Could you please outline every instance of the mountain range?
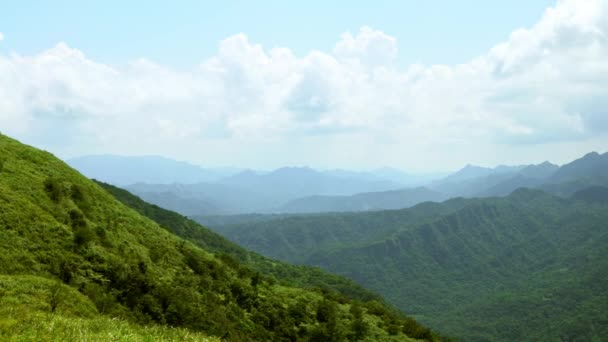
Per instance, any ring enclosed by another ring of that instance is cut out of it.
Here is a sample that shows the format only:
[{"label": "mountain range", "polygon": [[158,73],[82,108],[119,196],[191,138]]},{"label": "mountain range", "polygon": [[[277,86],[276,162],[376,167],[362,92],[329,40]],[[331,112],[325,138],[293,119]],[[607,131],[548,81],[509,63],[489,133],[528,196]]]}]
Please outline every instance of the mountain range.
[{"label": "mountain range", "polygon": [[466,199],[458,198],[439,203],[426,202],[408,209],[355,213],[339,213],[296,215],[223,225],[217,224],[209,226],[236,243],[270,257],[294,263],[315,266],[343,275],[385,296],[389,301],[424,323],[467,341],[582,340],[602,340],[608,336],[608,277],[608,262],[605,257],[608,253],[608,188],[595,186],[577,191],[567,199],[536,190],[521,188],[504,197]]},{"label": "mountain range", "polygon": [[[220,177],[221,172],[205,169],[192,165],[163,159],[127,158],[109,156],[91,157],[68,161],[86,175],[113,184],[121,184],[147,201],[188,216],[230,215],[248,213],[297,213],[362,211],[406,208],[428,200],[437,202],[454,197],[481,197],[504,196],[521,187],[538,188],[551,193],[567,196],[587,186],[608,184],[606,176],[593,170],[606,163],[607,155],[593,152],[573,162],[560,166],[547,162],[539,164],[512,166],[502,165],[492,168],[469,165],[439,180],[428,175],[425,186],[404,187],[404,183],[414,184],[424,178],[388,168],[379,169],[372,172],[359,172],[344,170],[334,170],[320,171],[305,167],[287,167],[268,172],[245,170]],[[160,161],[157,166],[152,165],[153,161]],[[132,180],[132,184],[125,184],[125,180]],[[121,168],[121,161],[128,165]],[[155,183],[153,179],[165,179]],[[142,171],[144,166],[151,171]],[[205,178],[209,181],[194,181]]]}]

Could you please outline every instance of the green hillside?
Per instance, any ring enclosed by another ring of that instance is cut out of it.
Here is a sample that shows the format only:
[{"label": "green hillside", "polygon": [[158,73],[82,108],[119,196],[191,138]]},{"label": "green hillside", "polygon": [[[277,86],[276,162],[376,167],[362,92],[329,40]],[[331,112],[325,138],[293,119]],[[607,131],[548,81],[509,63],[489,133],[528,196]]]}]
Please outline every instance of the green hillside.
[{"label": "green hillside", "polygon": [[[121,203],[96,183],[87,179],[50,154],[24,145],[0,134],[0,299],[1,303],[0,334],[3,340],[108,340],[204,340],[205,336],[216,336],[227,341],[342,341],[346,340],[401,341],[412,338],[439,339],[429,331],[377,301],[356,301],[331,290],[311,290],[285,285],[233,259],[202,248],[179,237]],[[208,241],[210,247],[218,241]]]},{"label": "green hillside", "polygon": [[608,339],[608,259],[608,207],[604,198],[607,192],[596,190],[578,193],[574,199],[559,198],[536,190],[520,189],[507,197],[483,199],[454,199],[440,204],[426,203],[405,210],[362,213],[314,215],[284,218],[268,222],[217,227],[218,231],[234,241],[270,257],[297,263],[319,266],[331,272],[344,275],[381,294],[391,302],[423,322],[453,336],[473,341],[506,341],[539,340],[598,341]]}]

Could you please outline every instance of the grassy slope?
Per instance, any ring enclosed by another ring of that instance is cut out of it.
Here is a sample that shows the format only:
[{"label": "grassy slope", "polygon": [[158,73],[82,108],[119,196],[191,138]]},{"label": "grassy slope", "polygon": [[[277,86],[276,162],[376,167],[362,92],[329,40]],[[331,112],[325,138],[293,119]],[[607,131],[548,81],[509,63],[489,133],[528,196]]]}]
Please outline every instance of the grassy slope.
[{"label": "grassy slope", "polygon": [[[385,296],[389,301],[428,324],[442,328],[445,333],[472,340],[504,340],[541,339],[594,340],[608,337],[608,279],[603,275],[608,274],[608,228],[608,207],[595,199],[596,204],[557,198],[538,191],[522,189],[505,198],[461,200],[457,199],[441,204],[423,204],[407,210],[352,214],[343,214],[296,217],[259,224],[229,226],[219,229],[228,237],[249,248],[278,259],[315,265],[349,277]],[[364,238],[340,241],[336,235]]]},{"label": "grassy slope", "polygon": [[[85,329],[83,339],[94,339],[98,331],[117,329],[136,336],[151,333],[172,336],[199,331],[229,340],[334,340],[353,339],[357,327],[364,327],[364,340],[410,340],[403,334],[431,338],[430,332],[375,301],[360,305],[337,293],[306,290],[277,284],[229,258],[215,255],[179,238],[116,200],[106,191],[46,152],[36,150],[0,134],[0,273],[10,278],[29,275],[60,280],[88,298],[93,316],[81,318],[63,314],[60,309],[50,315],[42,309],[29,308],[17,282],[5,289],[17,293],[2,309],[21,311],[18,322],[32,322],[30,326],[8,320],[0,329],[2,333],[13,337],[20,334],[19,328],[40,337],[49,326],[63,327],[49,330],[44,334],[50,339],[60,339],[71,330]],[[165,330],[153,324],[179,326],[190,330]],[[122,321],[114,329],[105,317],[119,317]],[[107,328],[98,328],[89,319],[97,320]]]},{"label": "grassy slope", "polygon": [[[77,341],[81,340],[96,341],[186,341],[219,342],[220,339],[211,337],[185,329],[165,327],[158,325],[141,326],[124,320],[100,316],[89,298],[70,287],[50,279],[33,276],[14,276],[0,275],[0,340],[5,341]],[[54,313],[50,313],[49,299],[53,293],[61,298]]]}]

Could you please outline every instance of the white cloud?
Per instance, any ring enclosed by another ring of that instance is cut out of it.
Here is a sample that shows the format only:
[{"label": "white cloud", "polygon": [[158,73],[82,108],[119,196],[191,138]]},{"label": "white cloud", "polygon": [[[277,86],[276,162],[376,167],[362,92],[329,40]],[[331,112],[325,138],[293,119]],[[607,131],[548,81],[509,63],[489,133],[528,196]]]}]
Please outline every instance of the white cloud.
[{"label": "white cloud", "polygon": [[340,58],[349,59],[371,65],[381,65],[391,63],[396,57],[398,52],[396,39],[380,31],[364,26],[360,30],[356,38],[349,32],[342,34],[341,39],[336,45],[334,49],[334,54]]},{"label": "white cloud", "polygon": [[[271,165],[313,163],[336,165],[390,164],[418,168],[454,167],[465,161],[502,161],[510,155],[533,159],[557,153],[554,146],[567,143],[580,149],[608,145],[608,7],[606,0],[564,0],[546,11],[538,23],[531,28],[515,30],[508,39],[472,61],[461,65],[413,65],[403,69],[394,64],[398,51],[396,38],[377,30],[363,26],[356,35],[344,33],[331,52],[313,51],[302,57],[295,56],[288,48],[267,49],[249,41],[245,33],[229,37],[220,43],[217,54],[189,72],[177,71],[148,60],[138,60],[125,67],[116,67],[93,61],[82,52],[63,43],[34,56],[0,55],[0,126],[3,132],[44,144],[64,154],[103,152],[142,153],[163,153],[206,163],[245,164],[261,160]],[[64,131],[80,143],[59,139]]]},{"label": "white cloud", "polygon": [[4,40],[4,36],[2,32],[0,32],[0,42]]}]

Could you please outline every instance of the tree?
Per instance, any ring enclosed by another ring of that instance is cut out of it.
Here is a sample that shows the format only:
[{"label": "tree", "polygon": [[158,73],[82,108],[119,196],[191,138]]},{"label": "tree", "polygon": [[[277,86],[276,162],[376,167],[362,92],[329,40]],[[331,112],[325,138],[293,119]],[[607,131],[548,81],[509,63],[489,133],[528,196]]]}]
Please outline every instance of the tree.
[{"label": "tree", "polygon": [[353,303],[350,308],[350,313],[353,317],[351,325],[351,329],[350,338],[351,340],[356,341],[363,339],[368,333],[369,329],[368,323],[364,321],[363,316],[363,311],[360,305]]}]

